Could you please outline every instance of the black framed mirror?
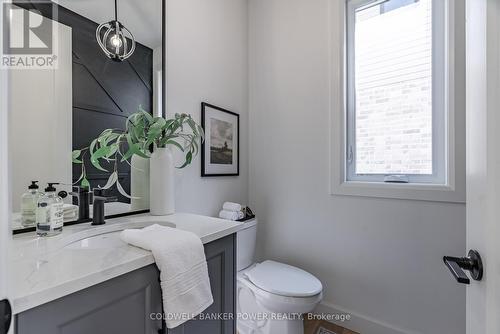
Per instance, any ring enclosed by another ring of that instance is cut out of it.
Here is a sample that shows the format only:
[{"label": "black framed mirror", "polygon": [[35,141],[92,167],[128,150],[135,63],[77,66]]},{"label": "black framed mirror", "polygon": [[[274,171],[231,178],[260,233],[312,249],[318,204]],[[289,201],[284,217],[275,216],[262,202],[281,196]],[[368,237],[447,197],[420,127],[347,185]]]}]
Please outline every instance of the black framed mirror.
[{"label": "black framed mirror", "polygon": [[[82,165],[71,163],[71,151],[87,146],[105,129],[112,128],[120,129],[125,127],[127,117],[136,112],[140,106],[153,115],[166,117],[166,66],[165,62],[166,46],[166,0],[149,0],[142,2],[131,0],[117,0],[119,19],[132,33],[136,43],[135,50],[129,58],[119,62],[109,58],[100,47],[96,38],[96,30],[99,24],[114,18],[114,0],[85,0],[79,1],[63,0],[57,2],[34,0],[13,1],[13,6],[50,21],[56,32],[53,44],[58,66],[51,69],[9,70],[9,90],[11,118],[9,126],[12,130],[11,143],[17,143],[11,148],[12,174],[12,194],[13,230],[14,234],[33,231],[35,227],[23,221],[22,198],[33,181],[39,181],[39,188],[42,192],[48,182],[60,183],[57,188],[65,202],[65,225],[89,222],[90,218],[75,214],[78,209],[78,198],[74,186],[79,186]],[[125,196],[114,187],[109,189],[108,196],[116,198],[115,202],[106,203],[106,218],[149,212],[149,176],[141,166],[147,162],[137,160],[136,164],[119,164],[118,177],[125,191],[130,197]],[[91,190],[106,185],[109,175],[97,169],[91,164],[86,162],[85,167]]]}]

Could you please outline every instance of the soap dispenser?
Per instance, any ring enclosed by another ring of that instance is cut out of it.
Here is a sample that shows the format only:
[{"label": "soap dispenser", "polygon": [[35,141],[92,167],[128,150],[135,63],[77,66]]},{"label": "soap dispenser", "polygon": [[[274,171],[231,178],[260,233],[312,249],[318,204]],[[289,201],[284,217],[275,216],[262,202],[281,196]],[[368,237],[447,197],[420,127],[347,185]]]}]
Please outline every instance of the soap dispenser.
[{"label": "soap dispenser", "polygon": [[52,236],[60,234],[62,232],[63,224],[63,201],[61,197],[57,195],[55,185],[60,183],[48,183],[48,187],[45,190],[45,194],[38,199],[36,214],[36,228],[38,236]]},{"label": "soap dispenser", "polygon": [[39,186],[37,185],[38,181],[31,181],[32,184],[28,187],[28,191],[21,196],[21,224],[25,227],[31,227],[35,225],[36,220],[36,216],[37,204],[39,199],[43,194],[39,190]]}]

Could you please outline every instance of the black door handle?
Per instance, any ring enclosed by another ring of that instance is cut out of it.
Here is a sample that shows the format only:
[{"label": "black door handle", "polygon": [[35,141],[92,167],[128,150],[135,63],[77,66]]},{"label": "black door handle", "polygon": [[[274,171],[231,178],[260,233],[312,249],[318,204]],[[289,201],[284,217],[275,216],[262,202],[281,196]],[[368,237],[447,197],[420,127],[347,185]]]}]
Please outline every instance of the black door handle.
[{"label": "black door handle", "polygon": [[470,280],[464,271],[465,270],[469,271],[472,278],[477,281],[481,280],[483,276],[483,266],[481,258],[479,253],[475,250],[470,250],[467,257],[461,257],[463,258],[444,256],[443,260],[445,264],[456,279],[458,283],[466,284],[470,284]]},{"label": "black door handle", "polygon": [[10,327],[12,316],[12,311],[11,306],[8,300],[6,299],[5,299],[0,301],[0,334],[7,334],[8,331]]}]

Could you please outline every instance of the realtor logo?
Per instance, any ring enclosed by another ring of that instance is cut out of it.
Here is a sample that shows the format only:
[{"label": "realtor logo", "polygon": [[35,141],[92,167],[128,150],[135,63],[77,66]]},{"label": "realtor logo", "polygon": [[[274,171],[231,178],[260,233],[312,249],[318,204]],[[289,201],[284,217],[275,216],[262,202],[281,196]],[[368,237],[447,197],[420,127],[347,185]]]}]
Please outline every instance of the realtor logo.
[{"label": "realtor logo", "polygon": [[[40,69],[55,68],[57,58],[54,53],[55,28],[53,20],[44,16],[39,10],[32,7],[33,2],[27,1],[16,1],[15,4],[8,2],[3,3],[3,51],[1,64],[1,68],[31,69],[42,68]],[[50,11],[49,15],[55,19],[57,7],[50,1],[36,1],[37,8],[43,8]],[[24,8],[23,3],[30,4],[29,9]]]}]

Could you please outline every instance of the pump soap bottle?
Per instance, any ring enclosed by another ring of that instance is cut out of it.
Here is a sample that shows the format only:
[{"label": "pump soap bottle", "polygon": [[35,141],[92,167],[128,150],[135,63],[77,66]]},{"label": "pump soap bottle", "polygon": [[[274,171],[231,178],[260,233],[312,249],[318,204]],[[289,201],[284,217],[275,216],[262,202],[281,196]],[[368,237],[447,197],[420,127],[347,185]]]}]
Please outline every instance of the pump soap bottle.
[{"label": "pump soap bottle", "polygon": [[36,213],[36,228],[38,236],[52,236],[60,234],[62,232],[63,224],[63,199],[57,195],[55,185],[60,183],[48,183],[48,187],[45,189],[45,193],[38,201]]},{"label": "pump soap bottle", "polygon": [[39,186],[37,185],[38,181],[31,181],[32,184],[28,187],[28,192],[24,193],[21,197],[21,224],[25,227],[31,227],[35,225],[36,219],[36,215],[37,205],[39,198],[44,194],[39,191]]}]

